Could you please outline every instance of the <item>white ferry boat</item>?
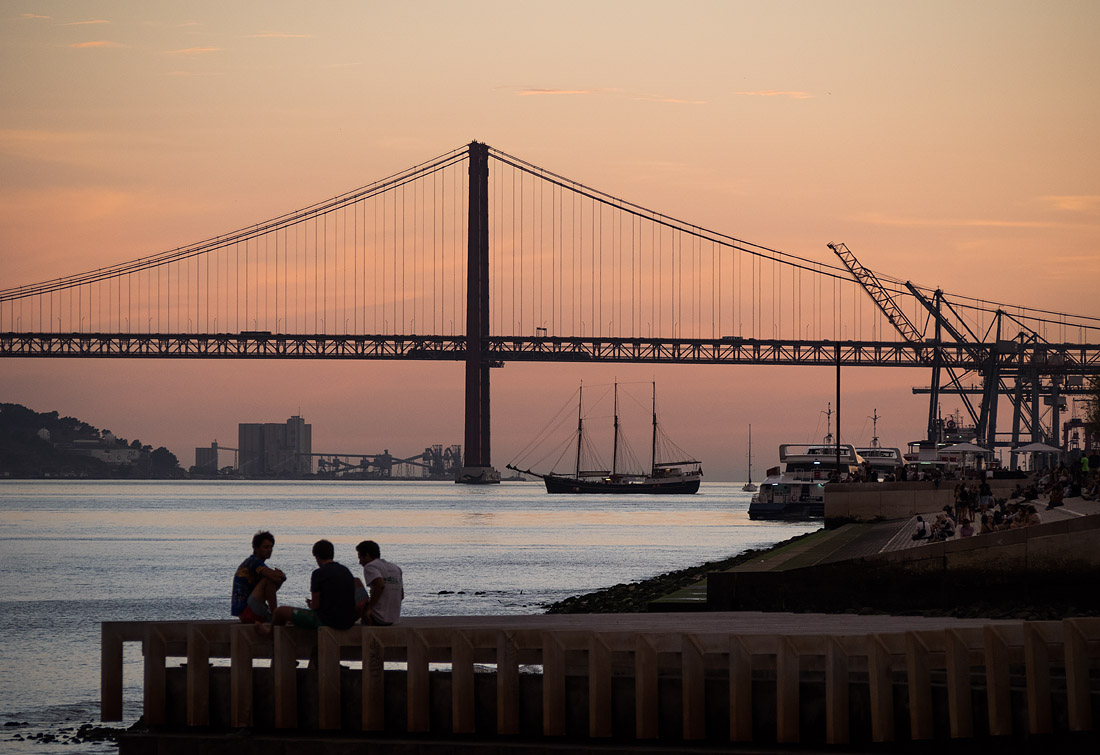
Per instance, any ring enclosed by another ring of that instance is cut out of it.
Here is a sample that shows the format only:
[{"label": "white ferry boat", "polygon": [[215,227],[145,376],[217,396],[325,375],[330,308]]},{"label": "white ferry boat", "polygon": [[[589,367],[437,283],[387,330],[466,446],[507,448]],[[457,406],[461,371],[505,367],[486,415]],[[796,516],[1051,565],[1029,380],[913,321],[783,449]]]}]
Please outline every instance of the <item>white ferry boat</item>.
[{"label": "white ferry boat", "polygon": [[782,444],[779,449],[781,466],[770,468],[757,493],[752,499],[748,511],[750,519],[791,520],[824,519],[824,486],[831,477],[842,479],[859,471],[862,460],[852,445],[843,444],[839,445],[839,467],[837,445],[812,444]]},{"label": "white ferry boat", "polygon": [[866,476],[866,481],[881,481],[891,474],[896,475],[905,464],[905,459],[899,448],[890,448],[874,445],[869,447],[856,447],[856,452],[866,464],[871,476]]}]

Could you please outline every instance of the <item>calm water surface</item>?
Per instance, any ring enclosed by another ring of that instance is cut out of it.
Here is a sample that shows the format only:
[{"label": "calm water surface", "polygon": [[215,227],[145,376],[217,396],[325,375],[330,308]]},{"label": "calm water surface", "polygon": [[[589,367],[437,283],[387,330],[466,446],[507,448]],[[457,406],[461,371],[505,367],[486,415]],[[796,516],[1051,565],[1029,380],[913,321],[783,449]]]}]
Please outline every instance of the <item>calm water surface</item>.
[{"label": "calm water surface", "polygon": [[[98,719],[99,621],[228,618],[230,581],[235,568],[251,551],[250,538],[258,529],[271,529],[277,542],[270,564],[286,571],[289,580],[280,592],[281,603],[304,605],[313,561],[309,548],[322,536],[336,543],[337,560],[357,571],[354,543],[367,538],[379,541],[384,557],[405,569],[406,615],[533,614],[562,598],[767,546],[818,526],[750,521],[747,516],[748,496],[737,483],[706,483],[695,496],[548,496],[539,482],[476,487],[434,482],[224,482],[2,481],[0,489],[0,723],[27,722],[0,730],[0,752],[106,752],[109,745],[52,745],[14,739],[33,733],[58,733]],[[125,661],[125,714],[127,726],[141,714],[141,655],[128,646]]]}]

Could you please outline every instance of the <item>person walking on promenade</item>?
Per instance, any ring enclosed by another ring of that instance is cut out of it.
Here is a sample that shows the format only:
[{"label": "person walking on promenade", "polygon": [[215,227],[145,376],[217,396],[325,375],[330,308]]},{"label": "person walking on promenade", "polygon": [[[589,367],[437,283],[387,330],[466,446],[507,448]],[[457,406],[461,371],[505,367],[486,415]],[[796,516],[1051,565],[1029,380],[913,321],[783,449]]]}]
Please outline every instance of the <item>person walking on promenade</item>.
[{"label": "person walking on promenade", "polygon": [[404,596],[402,568],[381,558],[379,545],[374,541],[365,539],[356,546],[359,562],[363,567],[363,581],[356,580],[356,608],[365,625],[389,626],[399,621]]},{"label": "person walking on promenade", "polygon": [[312,552],[318,566],[311,574],[310,586],[311,596],[307,601],[308,608],[281,606],[275,611],[272,624],[285,625],[289,623],[297,627],[312,629],[326,626],[341,630],[350,628],[356,621],[355,592],[355,579],[347,568],[334,560],[334,546],[329,540],[321,539],[314,544]]},{"label": "person walking on promenade", "polygon": [[253,553],[240,564],[233,577],[231,600],[231,614],[244,623],[255,624],[269,623],[278,606],[277,592],[287,578],[281,570],[268,567],[265,562],[271,557],[275,541],[274,537],[269,531],[260,531],[254,535],[252,541]]}]

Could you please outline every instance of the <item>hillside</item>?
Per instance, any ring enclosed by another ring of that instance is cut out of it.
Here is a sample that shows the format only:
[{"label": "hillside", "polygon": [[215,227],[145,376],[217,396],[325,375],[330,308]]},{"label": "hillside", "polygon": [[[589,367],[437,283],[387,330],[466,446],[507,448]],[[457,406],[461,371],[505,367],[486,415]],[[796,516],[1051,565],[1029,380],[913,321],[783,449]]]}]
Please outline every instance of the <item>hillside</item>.
[{"label": "hillside", "polygon": [[155,449],[136,440],[131,441],[72,417],[60,417],[57,411],[41,413],[18,404],[0,403],[0,477],[15,478],[86,478],[99,479],[122,478],[178,478],[186,476],[173,453],[162,447]]}]

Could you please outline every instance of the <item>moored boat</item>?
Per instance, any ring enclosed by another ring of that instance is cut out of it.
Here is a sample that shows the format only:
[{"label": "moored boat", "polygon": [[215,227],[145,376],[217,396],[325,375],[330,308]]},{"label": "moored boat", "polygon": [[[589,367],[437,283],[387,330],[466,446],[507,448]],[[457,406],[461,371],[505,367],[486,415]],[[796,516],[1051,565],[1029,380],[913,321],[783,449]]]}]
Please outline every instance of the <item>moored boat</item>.
[{"label": "moored boat", "polygon": [[852,445],[784,444],[780,446],[780,466],[770,468],[757,493],[751,500],[748,512],[750,519],[785,520],[824,519],[824,486],[831,480],[837,480],[857,473],[862,461]]},{"label": "moored boat", "polygon": [[619,471],[621,439],[618,406],[618,383],[614,387],[614,436],[611,469],[583,469],[582,454],[586,447],[583,407],[583,387],[578,392],[578,417],[573,470],[569,473],[540,473],[508,464],[506,468],[543,479],[548,493],[597,494],[694,494],[699,490],[702,476],[701,462],[689,457],[669,442],[664,443],[680,452],[679,458],[661,460],[658,453],[659,441],[664,437],[657,422],[655,383],[652,385],[652,438],[649,470],[644,473]]},{"label": "moored boat", "polygon": [[752,482],[752,452],[751,429],[751,423],[748,427],[748,480],[742,487],[742,491],[747,492],[756,492],[758,489],[757,485]]},{"label": "moored boat", "polygon": [[875,445],[868,447],[857,447],[856,452],[863,460],[870,475],[866,481],[875,481],[884,480],[892,475],[896,475],[904,465],[905,461],[899,448],[890,448]]}]

